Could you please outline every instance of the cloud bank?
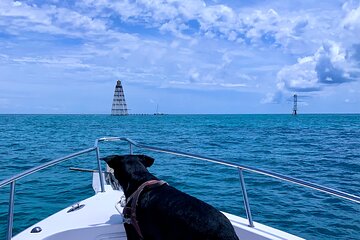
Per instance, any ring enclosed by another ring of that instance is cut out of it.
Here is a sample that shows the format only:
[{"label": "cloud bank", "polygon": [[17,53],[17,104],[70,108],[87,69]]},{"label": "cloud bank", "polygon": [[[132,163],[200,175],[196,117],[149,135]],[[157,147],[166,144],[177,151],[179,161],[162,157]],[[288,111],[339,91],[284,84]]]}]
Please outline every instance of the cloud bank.
[{"label": "cloud bank", "polygon": [[320,91],[327,86],[342,84],[358,80],[360,75],[356,65],[346,53],[344,49],[340,46],[333,42],[329,42],[322,45],[314,55],[301,58],[298,59],[296,64],[285,67],[279,71],[277,76],[278,82],[277,86],[279,90],[286,90],[296,92],[307,92]]},{"label": "cloud bank", "polygon": [[84,0],[71,2],[27,0],[22,1],[2,0],[0,4],[0,64],[2,90],[13,95],[0,96],[1,103],[8,108],[11,104],[11,96],[16,97],[15,85],[24,82],[38,84],[44,86],[68,84],[109,84],[119,78],[139,88],[168,89],[176,89],[190,91],[206,91],[210,92],[224,90],[238,93],[242,102],[248,93],[256,97],[256,104],[281,103],[294,93],[316,96],[323,94],[329,95],[336,89],[349,92],[349,96],[344,97],[344,102],[358,102],[360,67],[360,1],[333,1],[317,3],[310,1],[290,1],[280,4],[273,0],[263,3],[193,0],[140,0],[136,1]]}]

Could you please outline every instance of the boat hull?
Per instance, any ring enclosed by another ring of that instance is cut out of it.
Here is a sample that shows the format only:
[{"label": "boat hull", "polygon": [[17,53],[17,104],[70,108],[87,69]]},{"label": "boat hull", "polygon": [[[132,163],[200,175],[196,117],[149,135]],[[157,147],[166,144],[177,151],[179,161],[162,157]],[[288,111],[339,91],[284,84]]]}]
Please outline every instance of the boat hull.
[{"label": "boat hull", "polygon": [[[123,194],[121,190],[115,190],[109,185],[105,185],[105,192],[100,192],[98,187],[93,186],[96,193],[95,195],[76,204],[68,207],[54,214],[30,227],[12,238],[14,240],[61,240],[66,239],[89,240],[122,240],[127,239],[123,223],[123,218],[116,209],[115,206]],[[303,239],[290,234],[267,226],[254,221],[254,227],[248,227],[248,220],[228,213],[224,213],[226,217],[230,220],[239,238],[243,240],[285,240],[283,239],[299,240]],[[43,230],[37,233],[30,233],[35,227],[39,227]],[[98,175],[94,175],[94,179],[93,183],[97,183],[96,179]],[[77,209],[77,204],[85,206]],[[78,210],[68,212],[73,208]]]}]

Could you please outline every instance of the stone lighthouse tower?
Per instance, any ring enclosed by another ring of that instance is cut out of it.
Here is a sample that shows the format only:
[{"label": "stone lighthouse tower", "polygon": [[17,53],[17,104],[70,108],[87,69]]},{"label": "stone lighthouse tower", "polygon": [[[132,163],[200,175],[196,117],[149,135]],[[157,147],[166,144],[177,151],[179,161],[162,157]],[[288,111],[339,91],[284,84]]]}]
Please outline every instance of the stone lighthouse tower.
[{"label": "stone lighthouse tower", "polygon": [[118,80],[115,88],[112,106],[111,115],[128,115],[128,111],[127,106],[125,99],[123,88],[120,80]]}]

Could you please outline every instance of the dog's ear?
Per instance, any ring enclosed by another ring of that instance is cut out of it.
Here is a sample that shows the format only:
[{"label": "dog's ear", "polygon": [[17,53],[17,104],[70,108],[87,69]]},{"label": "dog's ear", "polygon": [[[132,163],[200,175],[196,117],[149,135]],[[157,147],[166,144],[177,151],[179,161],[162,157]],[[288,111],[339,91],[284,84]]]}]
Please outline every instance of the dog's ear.
[{"label": "dog's ear", "polygon": [[123,157],[124,156],[115,155],[111,155],[106,157],[101,158],[101,160],[104,160],[110,168],[116,168],[118,161],[122,159]]},{"label": "dog's ear", "polygon": [[144,155],[139,155],[138,157],[140,161],[144,166],[148,168],[149,167],[153,165],[155,159],[151,157]]}]

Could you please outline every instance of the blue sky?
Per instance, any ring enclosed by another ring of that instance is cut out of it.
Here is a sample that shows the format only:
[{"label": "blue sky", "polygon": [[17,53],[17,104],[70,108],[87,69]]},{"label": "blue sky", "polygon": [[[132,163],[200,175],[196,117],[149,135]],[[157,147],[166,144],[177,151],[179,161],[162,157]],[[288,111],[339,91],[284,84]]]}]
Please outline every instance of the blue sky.
[{"label": "blue sky", "polygon": [[117,80],[122,80],[130,113],[153,113],[158,103],[160,112],[171,113],[290,113],[292,108],[291,97],[295,92],[299,97],[299,113],[360,113],[360,1],[346,0],[342,1],[334,0],[323,1],[303,0],[280,1],[262,0],[249,1],[159,0],[117,1],[109,0],[28,0],[22,1],[0,0],[0,113],[110,113],[114,88]]}]

